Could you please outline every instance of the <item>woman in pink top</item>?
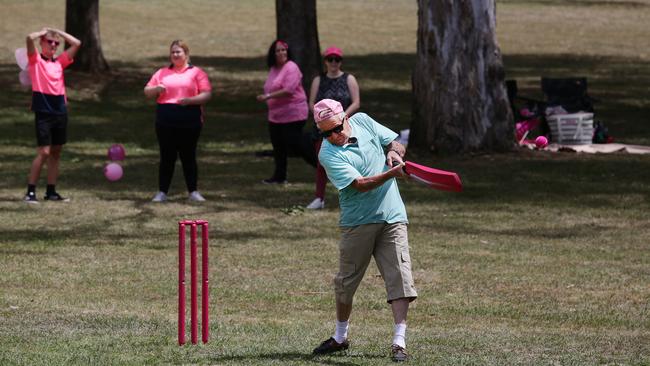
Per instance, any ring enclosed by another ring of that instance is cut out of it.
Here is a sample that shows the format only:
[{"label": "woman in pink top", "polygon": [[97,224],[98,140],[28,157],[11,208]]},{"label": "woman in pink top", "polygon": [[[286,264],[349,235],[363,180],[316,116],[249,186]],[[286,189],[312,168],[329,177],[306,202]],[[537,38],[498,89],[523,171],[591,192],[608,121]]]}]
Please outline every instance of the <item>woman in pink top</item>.
[{"label": "woman in pink top", "polygon": [[286,183],[287,172],[287,157],[289,152],[301,156],[312,166],[316,167],[316,157],[312,148],[303,143],[302,130],[306,122],[308,114],[308,108],[306,95],[302,85],[302,74],[296,63],[292,61],[291,51],[287,43],[277,39],[270,46],[267,57],[267,63],[270,69],[268,77],[264,85],[264,93],[257,96],[257,101],[266,102],[268,110],[269,129],[275,164],[274,174],[269,178],[262,181],[266,184],[281,184]]},{"label": "woman in pink top", "polygon": [[156,98],[157,103],[155,128],[160,150],[159,177],[159,191],[151,201],[158,202],[166,201],[173,174],[177,155],[181,160],[186,184],[189,195],[188,199],[192,201],[206,201],[197,189],[198,173],[196,158],[196,150],[198,141],[203,124],[203,106],[211,97],[211,86],[207,74],[201,69],[190,64],[189,48],[183,40],[174,40],[170,47],[170,65],[160,69],[155,73],[144,88],[144,94],[149,98]]}]

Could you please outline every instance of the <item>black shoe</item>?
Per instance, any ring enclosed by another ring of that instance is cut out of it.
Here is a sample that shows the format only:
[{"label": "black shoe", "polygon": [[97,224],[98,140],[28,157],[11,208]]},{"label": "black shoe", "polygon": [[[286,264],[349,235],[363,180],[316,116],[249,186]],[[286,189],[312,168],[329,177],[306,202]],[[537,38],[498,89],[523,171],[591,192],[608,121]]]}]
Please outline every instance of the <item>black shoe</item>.
[{"label": "black shoe", "polygon": [[271,177],[271,178],[266,179],[262,180],[262,183],[265,184],[286,184],[287,182],[287,180],[286,179],[282,180]]},{"label": "black shoe", "polygon": [[56,192],[52,192],[54,193],[49,193],[44,196],[44,200],[51,201],[68,202],[69,200],[69,198],[65,198]]},{"label": "black shoe", "polygon": [[409,356],[405,349],[399,345],[393,344],[391,347],[391,357],[392,361],[397,362],[403,362],[407,360]]},{"label": "black shoe", "polygon": [[345,340],[341,343],[336,342],[334,338],[329,338],[323,342],[316,348],[312,351],[314,355],[322,355],[340,351],[348,350],[349,346],[349,341]]},{"label": "black shoe", "polygon": [[37,204],[39,203],[34,192],[30,192],[25,195],[23,200],[27,203],[33,204]]}]

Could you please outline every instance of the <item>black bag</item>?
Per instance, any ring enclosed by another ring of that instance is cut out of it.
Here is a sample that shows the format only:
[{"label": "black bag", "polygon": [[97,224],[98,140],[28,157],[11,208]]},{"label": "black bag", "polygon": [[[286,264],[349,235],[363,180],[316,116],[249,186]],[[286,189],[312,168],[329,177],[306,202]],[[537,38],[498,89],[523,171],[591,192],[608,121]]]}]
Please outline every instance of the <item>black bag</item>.
[{"label": "black bag", "polygon": [[541,88],[547,99],[546,103],[548,107],[560,106],[569,113],[586,112],[594,112],[593,105],[594,99],[587,94],[587,79],[583,77],[567,78],[553,78],[541,77]]}]

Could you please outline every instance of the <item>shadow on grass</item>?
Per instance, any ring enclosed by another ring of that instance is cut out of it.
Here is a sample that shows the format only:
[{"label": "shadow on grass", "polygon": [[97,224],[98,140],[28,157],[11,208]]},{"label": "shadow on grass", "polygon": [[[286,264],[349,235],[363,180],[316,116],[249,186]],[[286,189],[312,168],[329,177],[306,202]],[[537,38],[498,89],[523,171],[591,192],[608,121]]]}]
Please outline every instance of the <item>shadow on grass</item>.
[{"label": "shadow on grass", "polygon": [[278,361],[284,362],[297,361],[308,362],[321,365],[349,366],[358,365],[353,360],[348,360],[351,359],[358,358],[368,362],[371,359],[387,359],[387,356],[383,355],[348,355],[344,354],[325,356],[315,356],[311,354],[292,352],[280,352],[276,353],[267,353],[247,356],[243,355],[222,356],[210,359],[215,362],[240,362],[244,363],[248,362],[257,361],[267,362]]},{"label": "shadow on grass", "polygon": [[[504,55],[507,79],[573,76],[586,76],[589,82],[589,93],[603,102],[596,104],[597,117],[601,117],[615,137],[647,135],[648,125],[639,122],[645,119],[645,107],[642,102],[647,98],[647,86],[650,81],[650,63],[626,58],[564,55],[533,55]],[[81,138],[104,139],[138,142],[152,149],[155,144],[148,131],[153,129],[154,103],[144,99],[142,89],[156,69],[167,64],[166,58],[149,59],[145,63],[113,62],[113,75],[98,82],[101,86],[92,97],[70,98],[71,143]],[[236,75],[263,74],[262,79],[243,89],[219,88],[223,81],[213,78],[212,82],[216,87],[213,98],[206,106],[206,125],[205,134],[227,140],[233,139],[266,138],[265,123],[266,107],[254,100],[254,93],[261,89],[267,69],[263,57],[210,57],[193,55],[193,62],[199,66],[209,67],[237,79]],[[361,86],[362,110],[395,130],[409,128],[412,103],[410,81],[415,59],[414,54],[388,53],[345,57],[344,69],[357,77]],[[0,104],[14,111],[21,111],[21,122],[31,126],[32,117],[29,111],[29,93],[17,85],[17,65],[0,63],[0,81],[9,87],[0,94]],[[94,76],[68,72],[68,82],[73,87],[93,86]],[[520,95],[543,99],[539,84],[521,83]],[[26,131],[13,132],[7,124],[9,117],[0,117],[0,128],[5,139],[11,140],[14,135],[24,136]],[[248,78],[229,82],[234,85],[252,83]],[[227,134],[217,133],[213,129],[221,129],[228,126]]]},{"label": "shadow on grass", "polygon": [[[144,206],[156,185],[158,150],[154,129],[154,103],[143,98],[142,88],[156,68],[166,64],[166,58],[155,58],[142,64],[113,62],[114,74],[98,82],[102,86],[89,97],[85,96],[70,100],[69,146],[64,149],[61,179],[66,186],[82,190],[91,190],[108,199],[132,200]],[[650,178],[650,161],[622,154],[587,158],[580,155],[514,152],[510,154],[441,160],[426,155],[417,162],[459,172],[466,189],[462,194],[441,194],[408,184],[400,185],[407,200],[450,203],[471,203],[492,202],[509,203],[539,200],[563,204],[569,207],[599,207],[612,204],[623,190],[627,193],[647,197]],[[298,203],[310,194],[313,172],[296,159],[290,159],[289,168],[296,186],[274,189],[258,184],[272,170],[272,160],[257,158],[252,153],[261,146],[269,146],[265,107],[249,95],[250,91],[216,90],[214,97],[206,107],[206,121],[199,143],[200,184],[208,191],[224,192],[230,200],[271,208]],[[589,93],[603,102],[596,105],[596,113],[610,129],[610,133],[619,140],[629,137],[650,143],[650,125],[645,123],[647,86],[650,82],[650,63],[630,59],[561,55],[505,55],[504,61],[509,78],[535,80],[542,76],[586,76],[589,81]],[[408,84],[414,62],[414,54],[388,53],[345,57],[344,69],[356,75],[361,85],[362,109],[395,131],[410,127],[411,89],[391,86]],[[16,86],[17,66],[0,63],[0,82],[9,86],[0,93],[3,114],[0,118],[0,137],[4,146],[3,161],[4,176],[0,188],[23,187],[27,167],[33,157],[11,151],[11,145],[23,147],[33,145],[33,117],[27,109],[30,94]],[[204,57],[196,54],[192,59],[198,66],[208,66],[226,74],[267,73],[263,58]],[[124,178],[115,184],[108,184],[100,171],[105,162],[105,148],[116,141],[140,148],[138,156],[127,156]],[[540,84],[528,82],[521,83],[520,94],[540,98]],[[71,74],[70,80],[79,86],[88,75]],[[74,145],[78,143],[102,148],[90,153]],[[216,147],[220,143],[232,144],[236,152]],[[184,192],[184,186],[174,182],[173,191]],[[211,80],[217,87],[221,80]],[[180,166],[174,175],[181,176]]]}]

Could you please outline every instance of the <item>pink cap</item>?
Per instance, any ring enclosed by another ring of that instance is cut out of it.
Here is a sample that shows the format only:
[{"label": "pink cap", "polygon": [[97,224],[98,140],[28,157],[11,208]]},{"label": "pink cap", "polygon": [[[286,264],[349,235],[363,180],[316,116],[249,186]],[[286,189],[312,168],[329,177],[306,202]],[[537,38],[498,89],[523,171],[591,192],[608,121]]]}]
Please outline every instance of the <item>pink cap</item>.
[{"label": "pink cap", "polygon": [[323,57],[327,57],[333,55],[343,58],[343,53],[341,49],[334,46],[331,46],[324,51]]},{"label": "pink cap", "polygon": [[343,112],[343,108],[341,104],[337,101],[330,99],[323,99],[316,103],[313,108],[313,116],[316,123],[320,123],[322,121],[327,120]]}]

